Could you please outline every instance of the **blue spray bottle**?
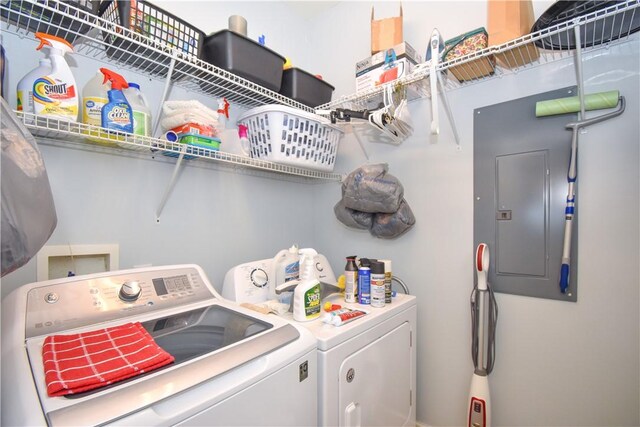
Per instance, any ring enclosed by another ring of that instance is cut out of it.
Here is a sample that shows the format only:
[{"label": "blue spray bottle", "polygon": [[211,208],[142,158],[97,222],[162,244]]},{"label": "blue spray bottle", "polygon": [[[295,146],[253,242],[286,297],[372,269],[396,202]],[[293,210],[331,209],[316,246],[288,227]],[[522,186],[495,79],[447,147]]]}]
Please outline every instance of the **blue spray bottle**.
[{"label": "blue spray bottle", "polygon": [[105,68],[99,68],[105,78],[104,83],[110,80],[112,89],[108,91],[108,103],[102,108],[101,117],[101,126],[105,129],[129,133],[133,133],[133,112],[131,107],[122,91],[124,89],[129,87],[126,80],[119,74]]}]

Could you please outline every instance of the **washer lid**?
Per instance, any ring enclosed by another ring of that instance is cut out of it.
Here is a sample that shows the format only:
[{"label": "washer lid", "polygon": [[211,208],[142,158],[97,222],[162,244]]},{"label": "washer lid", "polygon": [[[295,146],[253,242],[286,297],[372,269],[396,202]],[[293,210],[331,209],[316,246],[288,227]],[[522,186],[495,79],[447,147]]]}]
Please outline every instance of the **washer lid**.
[{"label": "washer lid", "polygon": [[160,346],[175,357],[175,363],[132,379],[71,397],[47,397],[41,353],[44,337],[27,340],[27,349],[38,393],[50,425],[96,425],[115,420],[129,413],[135,412],[154,403],[232,370],[245,363],[291,343],[300,337],[299,331],[291,325],[284,322],[272,324],[217,304],[167,316],[142,323]]}]

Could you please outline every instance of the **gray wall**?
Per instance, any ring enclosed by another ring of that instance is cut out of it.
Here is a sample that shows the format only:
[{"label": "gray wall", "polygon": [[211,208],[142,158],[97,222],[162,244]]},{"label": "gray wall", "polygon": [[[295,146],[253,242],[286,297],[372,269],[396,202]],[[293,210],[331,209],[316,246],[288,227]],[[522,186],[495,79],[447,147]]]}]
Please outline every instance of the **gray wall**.
[{"label": "gray wall", "polygon": [[[410,103],[415,135],[398,147],[365,141],[372,162],[389,162],[390,170],[405,185],[405,196],[418,220],[413,230],[396,240],[376,240],[366,232],[347,229],[334,218],[332,210],[341,193],[337,184],[313,185],[265,178],[204,167],[186,167],[158,225],[153,213],[173,167],[167,162],[43,146],[61,220],[50,244],[120,243],[121,267],[150,263],[197,262],[219,286],[226,269],[239,262],[267,257],[294,242],[315,247],[327,255],[337,273],[342,269],[345,255],[355,254],[394,260],[394,272],[408,283],[419,304],[417,417],[421,423],[436,426],[463,425],[472,366],[469,349],[470,332],[468,298],[473,282],[473,109],[574,84],[573,64],[563,61],[448,92],[462,142],[460,151],[456,150],[450,128],[441,108],[441,135],[437,140],[429,134],[430,104],[425,100]],[[496,368],[490,378],[494,425],[534,425],[557,426],[640,425],[640,302],[639,283],[640,188],[638,139],[640,43],[636,35],[631,42],[589,55],[585,60],[585,80],[587,93],[618,88],[627,98],[627,111],[621,118],[589,128],[580,138],[579,165],[579,300],[575,304],[498,294],[499,313]],[[337,89],[334,97],[354,92],[354,63],[368,56],[370,2],[341,2],[308,20],[280,3],[263,2],[205,3],[167,2],[162,5],[210,32],[226,26],[226,16],[237,13],[248,17],[250,37],[267,34],[267,43],[305,69],[321,74]],[[423,54],[432,28],[437,26],[447,38],[486,24],[486,2],[404,2],[405,39]],[[342,140],[336,172],[347,173],[366,161],[352,133]],[[3,279],[2,293],[35,279],[35,268],[30,265]],[[374,3],[378,17],[395,15],[398,3]],[[13,88],[23,72],[35,65],[35,54],[24,60],[23,71],[11,75]],[[536,16],[551,2],[535,2]],[[4,35],[3,43],[17,43],[14,36]],[[7,52],[14,61],[17,47]]]}]

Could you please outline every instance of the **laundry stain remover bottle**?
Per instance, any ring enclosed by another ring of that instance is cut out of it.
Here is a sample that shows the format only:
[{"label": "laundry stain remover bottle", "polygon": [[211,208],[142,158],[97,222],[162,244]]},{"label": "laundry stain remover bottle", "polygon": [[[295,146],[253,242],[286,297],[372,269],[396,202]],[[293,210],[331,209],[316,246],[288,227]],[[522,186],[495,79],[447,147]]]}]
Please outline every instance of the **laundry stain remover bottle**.
[{"label": "laundry stain remover bottle", "polygon": [[302,270],[300,276],[300,283],[296,286],[294,291],[293,318],[297,321],[309,321],[319,318],[321,313],[321,303],[320,299],[321,293],[321,285],[315,274],[315,257],[318,253],[310,248],[300,249]]},{"label": "laundry stain remover bottle", "polygon": [[51,70],[45,70],[44,74],[36,77],[33,83],[33,106],[35,114],[62,120],[76,122],[78,117],[79,103],[76,82],[69,66],[64,58],[64,54],[73,53],[73,46],[64,39],[44,33],[38,32],[34,36],[41,41],[36,50],[40,50],[45,46],[49,47],[49,57],[51,64]]},{"label": "laundry stain remover bottle", "polygon": [[19,81],[17,88],[17,110],[26,113],[34,114],[33,85],[35,80],[47,74],[51,71],[51,61],[47,58],[41,58],[39,61],[39,66],[28,73]]},{"label": "laundry stain remover bottle", "polygon": [[133,111],[124,94],[123,89],[128,88],[128,82],[119,74],[106,68],[99,68],[104,76],[104,82],[111,81],[111,90],[108,91],[108,103],[102,108],[101,115],[101,125],[104,129],[121,132],[133,133],[134,126],[133,123]]}]

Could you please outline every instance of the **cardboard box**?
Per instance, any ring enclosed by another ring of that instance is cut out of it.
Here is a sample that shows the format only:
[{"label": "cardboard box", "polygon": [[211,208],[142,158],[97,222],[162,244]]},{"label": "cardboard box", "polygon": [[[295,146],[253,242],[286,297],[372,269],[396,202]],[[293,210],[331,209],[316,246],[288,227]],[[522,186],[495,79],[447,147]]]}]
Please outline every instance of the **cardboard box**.
[{"label": "cardboard box", "polygon": [[400,3],[400,16],[376,20],[374,18],[374,9],[372,6],[371,15],[371,53],[374,54],[390,48],[399,44],[404,40],[403,35],[403,17],[402,6]]},{"label": "cardboard box", "polygon": [[[530,30],[535,23],[533,8],[531,0],[512,1],[510,0],[489,0],[488,5],[488,26],[487,24],[489,46],[500,45],[530,33]],[[536,46],[532,43],[528,43],[518,47],[506,50],[496,54],[496,58],[499,64],[506,68],[513,68],[521,66],[539,59],[539,52]]]},{"label": "cardboard box", "polygon": [[373,88],[382,84],[387,83],[411,73],[417,64],[422,62],[422,58],[410,44],[403,42],[393,47],[356,63],[355,71],[356,77],[356,92]]}]

